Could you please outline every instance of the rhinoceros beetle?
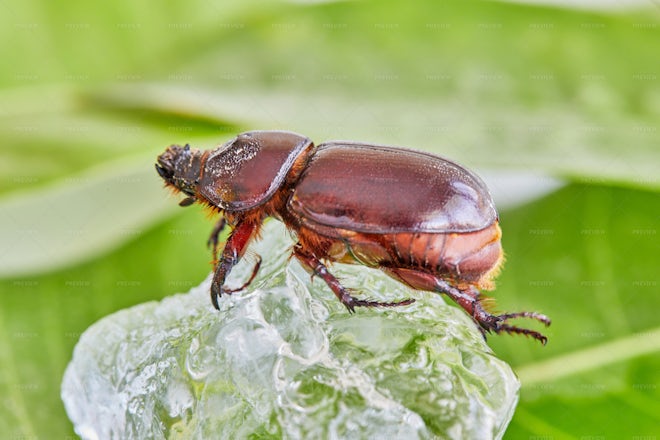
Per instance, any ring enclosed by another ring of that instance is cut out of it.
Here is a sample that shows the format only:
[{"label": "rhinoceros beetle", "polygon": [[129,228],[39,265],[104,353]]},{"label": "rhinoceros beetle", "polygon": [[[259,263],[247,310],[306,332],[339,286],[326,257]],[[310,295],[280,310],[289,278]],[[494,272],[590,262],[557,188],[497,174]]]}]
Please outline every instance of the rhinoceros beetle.
[{"label": "rhinoceros beetle", "polygon": [[[334,262],[359,264],[380,269],[388,275],[415,289],[447,294],[471,316],[482,332],[515,333],[530,336],[545,344],[548,338],[538,332],[508,324],[511,318],[532,318],[549,326],[550,320],[544,315],[532,311],[494,315],[484,309],[480,290],[491,290],[503,259],[499,218],[487,188],[479,177],[456,163],[432,154],[408,149],[341,141],[326,142],[317,146],[307,137],[287,131],[254,131],[244,133],[211,151],[173,145],[157,158],[156,170],[168,186],[186,195],[179,205],[186,206],[198,201],[222,214],[207,243],[213,248],[214,275],[210,294],[213,306],[217,309],[219,296],[240,290],[224,287],[226,277],[239,260],[267,217],[279,218],[297,239],[292,253],[309,272],[322,278],[350,313],[357,307],[390,307],[411,304],[412,299],[394,302],[378,302],[354,298],[324,264]],[[227,224],[233,227],[221,255],[217,258],[218,236]],[[241,289],[247,287],[259,270],[259,259],[249,280]]]}]

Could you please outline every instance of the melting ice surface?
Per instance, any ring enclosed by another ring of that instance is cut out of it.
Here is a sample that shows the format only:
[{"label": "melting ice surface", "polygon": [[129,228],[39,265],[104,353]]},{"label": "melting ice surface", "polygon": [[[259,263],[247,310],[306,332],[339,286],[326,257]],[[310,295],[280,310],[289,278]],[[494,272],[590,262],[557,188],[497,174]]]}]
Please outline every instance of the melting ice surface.
[{"label": "melting ice surface", "polygon": [[[413,292],[378,271],[359,266],[335,265],[330,269],[348,286],[363,296],[382,301],[416,297],[417,303],[392,309],[359,309],[351,316],[319,278],[312,279],[295,261],[287,259],[291,241],[280,223],[273,221],[265,226],[262,240],[250,248],[264,258],[260,273],[247,291],[220,298],[221,311],[212,309],[209,297],[210,277],[189,292],[117,312],[92,325],[80,338],[62,382],[62,398],[77,433],[85,439],[142,438],[362,438],[499,438],[503,434],[517,403],[519,384],[508,364],[494,357],[469,317],[457,308],[446,305],[437,294]],[[250,275],[252,261],[248,257],[234,270],[228,284],[239,285]]]}]

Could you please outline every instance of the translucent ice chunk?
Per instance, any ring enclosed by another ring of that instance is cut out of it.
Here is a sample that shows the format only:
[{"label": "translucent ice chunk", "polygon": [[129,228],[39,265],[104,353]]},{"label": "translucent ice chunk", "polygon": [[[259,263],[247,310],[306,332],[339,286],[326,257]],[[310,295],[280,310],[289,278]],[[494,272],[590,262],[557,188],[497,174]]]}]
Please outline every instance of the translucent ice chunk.
[{"label": "translucent ice chunk", "polygon": [[[494,356],[468,316],[456,308],[445,305],[439,295],[413,292],[378,271],[359,266],[335,265],[330,270],[362,297],[389,301],[411,297],[418,299],[413,305],[389,309],[359,309],[351,316],[319,278],[312,279],[295,261],[287,259],[291,242],[280,223],[272,221],[264,227],[264,239],[250,248],[264,258],[262,268],[249,290],[220,298],[221,311],[211,308],[209,296],[210,278],[188,293],[136,306],[109,316],[92,325],[80,338],[63,380],[62,397],[77,434],[86,439],[129,438],[378,438],[496,438],[502,436],[517,403],[519,383],[508,365]],[[240,285],[252,272],[249,256],[232,274],[229,285]]]}]

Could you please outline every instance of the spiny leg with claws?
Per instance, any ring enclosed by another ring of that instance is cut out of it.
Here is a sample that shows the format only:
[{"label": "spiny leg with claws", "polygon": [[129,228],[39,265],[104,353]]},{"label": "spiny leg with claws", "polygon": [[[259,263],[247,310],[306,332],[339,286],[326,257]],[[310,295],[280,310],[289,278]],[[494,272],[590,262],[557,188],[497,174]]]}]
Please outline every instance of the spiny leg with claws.
[{"label": "spiny leg with claws", "polygon": [[536,331],[507,324],[508,320],[514,318],[528,318],[536,320],[548,326],[551,324],[550,319],[542,314],[534,312],[519,312],[496,315],[491,314],[482,308],[480,297],[480,292],[475,288],[471,286],[466,289],[459,289],[440,279],[436,279],[436,291],[446,294],[466,311],[473,319],[477,323],[480,330],[485,337],[487,332],[494,332],[498,334],[504,332],[511,334],[520,334],[531,337],[539,341],[544,345],[547,343],[547,337]]},{"label": "spiny leg with claws", "polygon": [[212,263],[215,272],[218,262],[218,251],[219,235],[224,229],[226,225],[226,219],[223,217],[221,217],[212,230],[209,237],[207,241],[207,247],[212,248]]},{"label": "spiny leg with claws", "polygon": [[534,338],[545,345],[548,339],[542,334],[536,331],[514,326],[507,323],[508,319],[519,318],[529,318],[539,321],[547,326],[551,323],[550,319],[544,315],[532,312],[522,312],[494,315],[486,311],[482,305],[482,300],[479,290],[473,286],[459,288],[435,274],[420,269],[392,267],[382,267],[383,270],[391,276],[413,288],[421,290],[443,293],[448,296],[470,315],[485,338],[487,333],[493,332],[498,334],[504,332],[512,334],[520,334]]},{"label": "spiny leg with claws", "polygon": [[257,255],[257,261],[249,278],[242,286],[234,289],[230,289],[224,286],[226,278],[243,255],[249,242],[256,233],[258,226],[250,222],[243,221],[239,221],[232,231],[226,243],[219,261],[217,259],[217,251],[218,237],[225,225],[224,218],[215,225],[209,238],[208,243],[213,249],[214,274],[211,286],[211,298],[213,306],[219,310],[218,298],[224,294],[231,294],[244,289],[249,286],[256,276],[262,261],[261,257]]},{"label": "spiny leg with claws", "polygon": [[327,268],[313,253],[306,251],[300,243],[294,245],[294,255],[312,275],[318,275],[330,288],[343,305],[347,308],[350,313],[355,313],[355,307],[394,307],[412,304],[416,300],[410,299],[394,302],[382,302],[358,299],[350,295],[347,289],[343,287],[337,278],[329,272]]}]

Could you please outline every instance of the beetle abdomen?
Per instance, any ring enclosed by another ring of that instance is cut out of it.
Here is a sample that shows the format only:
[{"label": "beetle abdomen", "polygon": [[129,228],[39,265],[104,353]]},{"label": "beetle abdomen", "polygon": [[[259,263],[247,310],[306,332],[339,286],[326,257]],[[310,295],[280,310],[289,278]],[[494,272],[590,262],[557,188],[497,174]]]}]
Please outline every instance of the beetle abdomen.
[{"label": "beetle abdomen", "polygon": [[[378,238],[378,242],[387,252],[389,258],[380,261],[378,265],[413,269],[425,271],[457,280],[479,284],[483,281],[490,281],[491,274],[500,264],[502,257],[502,252],[500,240],[501,234],[499,226],[496,222],[491,226],[480,231],[462,234],[452,233],[408,233],[386,234]],[[366,247],[363,253],[363,244],[351,239],[349,243],[353,255],[361,262],[373,255],[371,246]],[[480,286],[483,288],[491,286]]]},{"label": "beetle abdomen", "polygon": [[[316,249],[320,255],[334,261],[349,263],[359,263],[370,267],[391,268],[403,268],[428,273],[471,284],[487,290],[492,288],[492,278],[496,274],[503,257],[500,239],[501,231],[497,222],[481,231],[461,234],[453,233],[408,233],[376,234],[356,233],[351,231],[323,228],[301,228],[298,239],[303,242],[310,241],[310,247]],[[408,282],[412,287],[424,290],[430,290],[429,286]],[[322,243],[317,240],[319,236],[326,238]]]}]

